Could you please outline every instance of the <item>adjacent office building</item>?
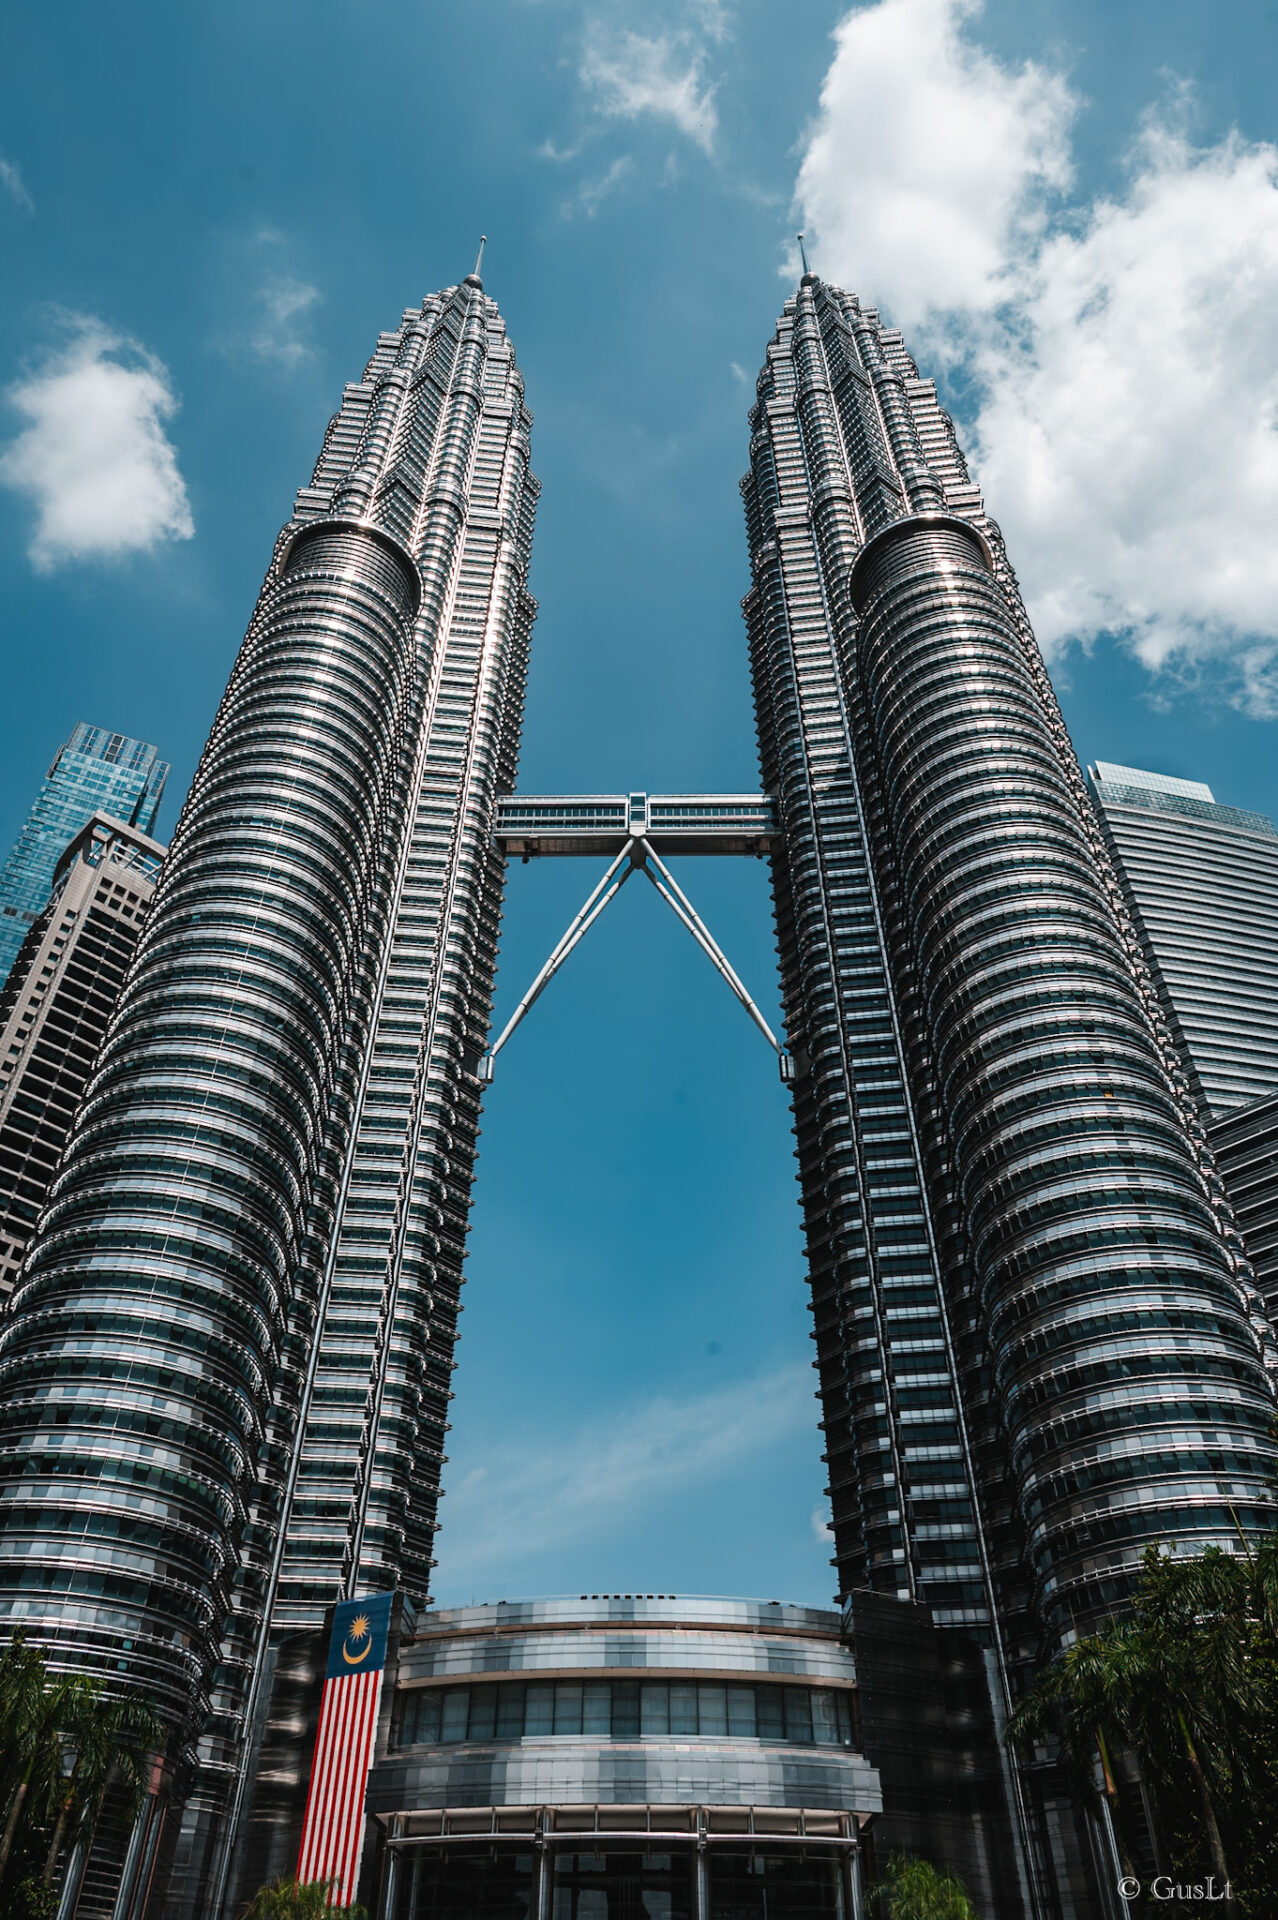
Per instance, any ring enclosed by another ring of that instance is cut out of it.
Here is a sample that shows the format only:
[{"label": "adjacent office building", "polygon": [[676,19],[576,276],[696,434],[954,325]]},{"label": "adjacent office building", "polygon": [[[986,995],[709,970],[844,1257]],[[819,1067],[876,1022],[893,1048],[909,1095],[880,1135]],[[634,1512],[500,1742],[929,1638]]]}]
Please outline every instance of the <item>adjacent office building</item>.
[{"label": "adjacent office building", "polygon": [[[862,1824],[882,1792],[884,1843],[941,1852],[998,1920],[1105,1913],[1114,1877],[1087,1849],[1050,1767],[1012,1767],[998,1730],[1025,1667],[1122,1604],[1151,1541],[1193,1550],[1268,1521],[1274,1346],[1202,1140],[1194,1103],[1004,554],[931,386],[874,311],[808,273],[783,314],[760,377],[744,491],[753,582],[745,604],[761,746],[841,1610],[834,1619],[762,1616],[757,1602],[649,1616],[651,1660],[634,1659],[632,1621],[579,1601],[556,1621],[525,1608],[470,1685],[489,1622],[424,1614],[399,1634],[413,1717],[379,1728],[365,1891],[402,1916],[470,1911],[457,1842],[478,1839],[496,1920],[563,1886],[566,1912],[611,1899],[602,1855],[667,1861],[652,1898],[708,1916],[717,1897],[691,1859],[722,1848],[725,1880],[758,1889],[790,1846],[811,1877],[813,1911],[846,1911]],[[342,1684],[373,1643],[324,1652],[333,1603],[396,1591],[402,1624],[427,1601],[502,888],[497,802],[512,789],[533,605],[526,586],[535,499],[523,389],[500,317],[476,273],[404,314],[345,397],[276,550],[0,1345],[1,1611],[68,1664],[145,1684],[173,1729],[168,1765],[130,1846],[116,1915],[221,1913],[294,1844],[321,1686]],[[562,1735],[521,1671],[566,1687]],[[143,1391],[162,1434],[132,1424]]]},{"label": "adjacent office building", "polygon": [[55,868],[49,902],[26,935],[0,997],[0,1313],[11,1294],[136,946],[165,850],[161,844],[103,813],[95,813],[72,841]]},{"label": "adjacent office building", "polygon": [[1089,769],[1090,783],[1145,956],[1204,1118],[1211,1121],[1278,1089],[1278,831],[1268,816],[1218,803],[1207,784],[1102,762]]},{"label": "adjacent office building", "polygon": [[1207,1128],[1211,1145],[1272,1319],[1278,1324],[1278,831],[1268,816],[1218,803],[1207,784],[1099,762],[1088,771],[1108,840],[1148,965]]},{"label": "adjacent office building", "polygon": [[70,842],[96,811],[150,836],[153,830],[169,769],[152,745],[79,722],[52,763],[21,832],[0,873],[0,985],[7,974],[27,932],[46,906],[58,864]]},{"label": "adjacent office building", "polygon": [[1272,1325],[1278,1330],[1278,1091],[1227,1113],[1209,1126],[1208,1137]]}]

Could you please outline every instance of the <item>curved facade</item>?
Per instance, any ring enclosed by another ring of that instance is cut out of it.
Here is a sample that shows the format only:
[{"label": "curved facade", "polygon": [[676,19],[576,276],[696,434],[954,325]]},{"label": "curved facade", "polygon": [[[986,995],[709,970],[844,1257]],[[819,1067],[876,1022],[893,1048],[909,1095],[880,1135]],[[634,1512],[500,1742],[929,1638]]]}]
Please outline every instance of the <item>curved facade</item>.
[{"label": "curved facade", "polygon": [[481,1908],[495,1920],[622,1910],[721,1920],[740,1914],[849,1917],[860,1912],[862,1831],[882,1806],[878,1777],[860,1750],[856,1668],[836,1614],[768,1603],[647,1596],[586,1597],[442,1610],[419,1616],[415,1637],[403,1643],[369,1791],[369,1806],[383,1835],[379,1912],[387,1920],[456,1920]]},{"label": "curved facade", "polygon": [[487,1035],[504,869],[491,838],[498,795],[512,787],[533,603],[525,586],[536,494],[521,381],[498,311],[475,275],[405,313],[345,395],[276,553],[177,828],[150,917],[0,1342],[4,1415],[0,1611],[69,1665],[143,1683],[165,1713],[192,1789],[179,1835],[153,1821],[145,1838],[172,1915],[220,1906],[249,1789],[254,1728],[268,1720],[279,1641],[317,1627],[339,1594],[398,1585],[421,1601],[429,1582],[479,1103],[473,1066]]},{"label": "curved facade", "polygon": [[[801,1068],[794,1103],[840,1587],[927,1601],[941,1630],[970,1636],[986,1651],[996,1723],[1026,1667],[1122,1603],[1148,1546],[1237,1549],[1237,1528],[1266,1526],[1275,1352],[1191,1096],[1004,552],[933,389],[874,310],[808,274],[784,313],[760,376],[744,495],[754,583],[746,601],[765,787],[777,794],[782,834],[772,863],[789,1044]],[[1009,1807],[1021,1837],[1020,1890],[1005,1911],[1090,1912],[1099,1897],[1081,1859],[1044,1838],[1055,1820],[1031,1804],[1056,1790],[1030,1776],[1008,1781]]]},{"label": "curved facade", "polygon": [[[180,1725],[204,1708],[201,1691],[225,1611],[266,1425],[338,1063],[346,1047],[410,665],[417,582],[410,558],[357,529],[328,529],[297,545],[262,600],[172,845],[159,892],[0,1347],[9,1461],[48,1461],[47,1475],[25,1473],[10,1495],[3,1555],[22,1551],[24,1513],[40,1546],[8,1610],[35,1631],[55,1629],[59,1656],[73,1666],[106,1664],[128,1637],[132,1673]],[[52,1499],[60,1541],[46,1530]]]}]

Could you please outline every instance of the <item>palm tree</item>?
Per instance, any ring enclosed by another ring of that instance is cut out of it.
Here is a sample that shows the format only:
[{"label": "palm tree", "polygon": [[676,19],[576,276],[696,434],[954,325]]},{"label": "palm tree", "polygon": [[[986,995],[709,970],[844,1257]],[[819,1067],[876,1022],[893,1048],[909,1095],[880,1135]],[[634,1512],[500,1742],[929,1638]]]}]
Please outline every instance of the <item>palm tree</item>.
[{"label": "palm tree", "polygon": [[[1267,1847],[1253,1814],[1278,1798],[1278,1535],[1250,1542],[1240,1532],[1241,1555],[1214,1549],[1180,1560],[1152,1548],[1146,1553],[1142,1583],[1129,1612],[1057,1656],[1021,1701],[1009,1724],[1008,1738],[1017,1743],[1054,1735],[1084,1792],[1092,1792],[1097,1766],[1121,1851],[1125,1851],[1113,1756],[1122,1749],[1134,1756],[1157,1804],[1183,1828],[1191,1806],[1215,1878],[1227,1887],[1231,1879],[1221,1820],[1231,1828],[1246,1877]],[[1224,1915],[1237,1911],[1233,1896],[1225,1896]],[[1189,1854],[1196,1850],[1191,1833],[1182,1833]]]},{"label": "palm tree", "polygon": [[241,1920],[366,1920],[365,1910],[356,1904],[337,1908],[329,1904],[334,1881],[299,1882],[295,1876],[279,1878],[260,1889],[243,1911]]},{"label": "palm tree", "polygon": [[880,1897],[885,1901],[887,1920],[980,1920],[960,1880],[915,1856],[896,1856],[888,1860],[882,1876],[870,1889],[870,1898]]},{"label": "palm tree", "polygon": [[57,1729],[63,1703],[61,1687],[50,1685],[41,1655],[27,1645],[21,1630],[16,1630],[0,1659],[0,1784],[5,1812],[0,1841],[0,1878],[5,1873],[23,1819],[43,1817],[58,1777],[61,1757]]},{"label": "palm tree", "polygon": [[1139,1724],[1148,1653],[1139,1631],[1126,1622],[1110,1622],[1101,1633],[1076,1642],[1050,1664],[1018,1704],[1009,1721],[1005,1738],[1017,1746],[1052,1737],[1060,1740],[1066,1766],[1083,1798],[1091,1796],[1098,1770],[1125,1876],[1131,1876],[1132,1866],[1125,1833],[1115,1767],[1115,1754],[1120,1749],[1140,1750],[1143,1729]]},{"label": "palm tree", "polygon": [[58,1726],[63,1763],[54,1800],[54,1827],[42,1877],[51,1883],[65,1842],[81,1838],[90,1843],[107,1786],[115,1781],[124,1788],[122,1812],[127,1820],[135,1815],[145,1790],[148,1758],[162,1745],[163,1727],[148,1700],[134,1690],[112,1698],[98,1681],[77,1675],[64,1684]]}]

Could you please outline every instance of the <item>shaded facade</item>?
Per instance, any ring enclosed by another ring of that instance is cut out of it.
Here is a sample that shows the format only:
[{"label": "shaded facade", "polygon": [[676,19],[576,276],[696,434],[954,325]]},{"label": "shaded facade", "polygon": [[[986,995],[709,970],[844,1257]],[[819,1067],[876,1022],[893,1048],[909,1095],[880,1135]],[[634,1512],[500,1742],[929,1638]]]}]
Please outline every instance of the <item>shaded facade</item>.
[{"label": "shaded facade", "polygon": [[[1121,1603],[1149,1543],[1234,1546],[1233,1509],[1247,1526],[1266,1525],[1274,1351],[1178,1059],[995,525],[987,517],[934,389],[875,311],[808,274],[784,313],[759,381],[744,499],[754,582],[746,601],[765,787],[778,798],[782,841],[773,876],[789,1042],[798,1064],[796,1119],[839,1584],[928,1603],[938,1627],[974,1636],[987,1650],[996,1721],[1023,1666]],[[1008,1792],[1023,1842],[1024,1899],[1067,1914],[1096,1909],[1084,1858],[1051,1837],[1061,1817],[1053,1786],[1027,1770]]]},{"label": "shaded facade", "polygon": [[0,997],[0,1313],[12,1292],[138,940],[166,849],[149,837],[98,812],[74,838],[55,868],[49,903],[28,932]]},{"label": "shaded facade", "polygon": [[1217,803],[1208,784],[1100,762],[1088,771],[1113,859],[1162,1006],[1205,1119],[1213,1120],[1278,1090],[1278,830],[1266,815]]},{"label": "shaded facade", "polygon": [[27,932],[46,906],[57,867],[69,843],[96,811],[149,835],[154,826],[169,769],[152,745],[79,722],[52,763],[21,832],[0,873],[0,986],[12,965]]},{"label": "shaded facade", "polygon": [[1271,1324],[1278,1331],[1278,1092],[1227,1112],[1208,1128],[1208,1138],[1248,1254],[1257,1285],[1267,1309]]},{"label": "shaded facade", "polygon": [[[268,1710],[277,1642],[318,1622],[338,1594],[398,1585],[422,1600],[429,1580],[478,1108],[472,1065],[487,1030],[503,868],[490,839],[496,798],[512,781],[533,604],[525,585],[535,499],[521,382],[497,309],[474,275],[404,314],[346,396],[284,530],[183,811],[131,974],[0,1347],[5,1413],[0,1476],[10,1515],[0,1554],[0,1610],[68,1664],[142,1683],[170,1722],[183,1823],[152,1832],[154,1890],[169,1885],[165,1913],[204,1911],[225,1892],[230,1836]],[[38,1472],[53,1395],[59,1397],[59,1471]],[[134,1410],[146,1391],[159,1432],[141,1431]]]}]

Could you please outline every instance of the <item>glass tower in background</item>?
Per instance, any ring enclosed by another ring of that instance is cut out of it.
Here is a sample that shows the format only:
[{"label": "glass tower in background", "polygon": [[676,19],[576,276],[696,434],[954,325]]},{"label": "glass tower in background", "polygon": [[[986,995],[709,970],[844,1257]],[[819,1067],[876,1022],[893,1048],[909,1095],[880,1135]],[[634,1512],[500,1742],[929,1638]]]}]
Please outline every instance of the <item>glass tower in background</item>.
[{"label": "glass tower in background", "polygon": [[49,902],[26,936],[0,995],[0,1312],[5,1311],[137,943],[165,850],[161,844],[103,814],[94,814],[65,851],[56,868]]},{"label": "glass tower in background", "polygon": [[1215,1119],[1278,1088],[1278,830],[1267,816],[1217,803],[1208,785],[1108,763],[1098,763],[1088,771],[1113,855],[1156,987],[1205,1116]]},{"label": "glass tower in background", "polygon": [[169,769],[152,745],[79,722],[52,763],[21,832],[0,873],[0,986],[10,969],[25,936],[46,905],[57,865],[69,844],[96,811],[149,835],[153,830]]},{"label": "glass tower in background", "polygon": [[[136,1886],[171,1884],[165,1913],[204,1912],[226,1887],[228,1814],[242,1808],[250,1726],[260,1732],[280,1639],[318,1628],[337,1596],[401,1587],[420,1601],[428,1591],[479,1106],[475,1065],[488,1028],[504,867],[491,838],[497,795],[512,786],[533,603],[525,587],[535,501],[522,382],[496,307],[475,275],[403,314],[345,396],[275,554],[177,827],[137,954],[0,1344],[0,1390],[8,1401],[0,1474],[10,1496],[0,1558],[0,1611],[68,1666],[143,1684],[166,1719],[187,1808],[179,1836],[159,1797],[130,1857]],[[58,1401],[58,1457],[45,1456],[41,1419]]]},{"label": "glass tower in background", "polygon": [[1208,1127],[1208,1136],[1271,1319],[1278,1327],[1278,830],[1266,815],[1218,804],[1207,784],[1099,762],[1088,771],[1111,849],[1154,981]]}]

